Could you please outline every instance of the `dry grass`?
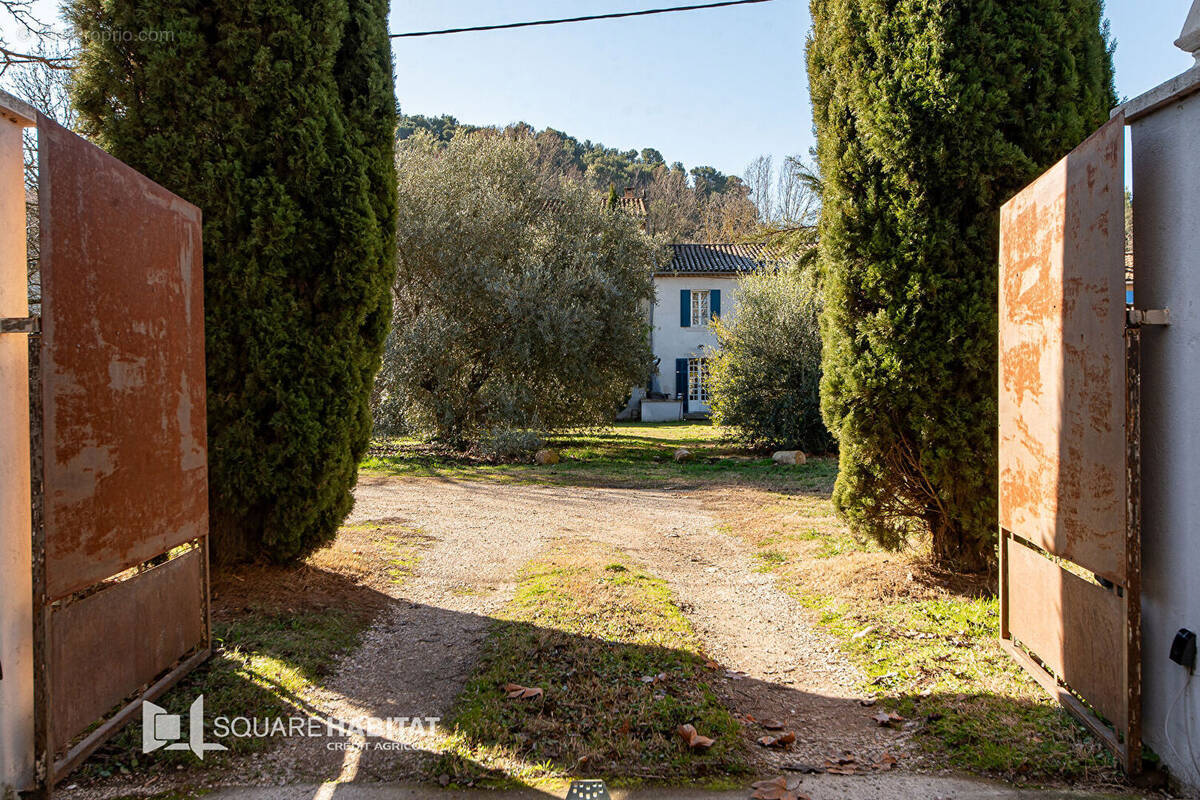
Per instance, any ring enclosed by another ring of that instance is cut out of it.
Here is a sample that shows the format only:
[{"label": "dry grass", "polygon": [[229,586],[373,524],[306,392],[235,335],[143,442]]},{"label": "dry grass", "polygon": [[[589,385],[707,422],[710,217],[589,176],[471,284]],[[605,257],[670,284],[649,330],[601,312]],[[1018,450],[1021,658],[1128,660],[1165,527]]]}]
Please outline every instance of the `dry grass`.
[{"label": "dry grass", "polygon": [[763,560],[794,589],[842,602],[893,602],[985,597],[995,593],[994,576],[964,575],[941,570],[930,562],[927,550],[918,544],[901,552],[885,550],[873,542],[853,535],[834,513],[828,496],[837,465],[833,459],[812,459],[806,467],[820,477],[814,488],[783,490],[748,486],[735,493],[708,486],[695,493],[721,522],[724,529],[745,539],[757,548]]}]

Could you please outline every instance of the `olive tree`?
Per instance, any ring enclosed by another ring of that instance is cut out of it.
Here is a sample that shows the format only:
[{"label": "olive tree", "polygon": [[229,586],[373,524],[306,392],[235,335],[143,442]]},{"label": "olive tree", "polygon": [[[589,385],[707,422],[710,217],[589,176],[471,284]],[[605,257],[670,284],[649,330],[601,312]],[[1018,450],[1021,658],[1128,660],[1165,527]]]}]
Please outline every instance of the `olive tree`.
[{"label": "olive tree", "polygon": [[779,270],[756,273],[739,280],[737,315],[713,323],[720,346],[710,372],[710,396],[714,422],[729,427],[733,438],[753,447],[776,447],[828,453],[836,446],[821,417],[820,392],[822,343],[819,323],[820,296],[811,271],[793,265]]},{"label": "olive tree", "polygon": [[646,306],[653,299],[652,272],[662,252],[629,214],[605,204],[603,195],[570,180],[550,187],[538,179],[538,150],[531,136],[479,132],[459,134],[446,144],[418,134],[398,146],[398,271],[393,290],[394,319],[372,401],[377,433],[409,432],[463,446],[501,429],[549,431],[608,423],[632,386],[643,382],[651,365]]}]

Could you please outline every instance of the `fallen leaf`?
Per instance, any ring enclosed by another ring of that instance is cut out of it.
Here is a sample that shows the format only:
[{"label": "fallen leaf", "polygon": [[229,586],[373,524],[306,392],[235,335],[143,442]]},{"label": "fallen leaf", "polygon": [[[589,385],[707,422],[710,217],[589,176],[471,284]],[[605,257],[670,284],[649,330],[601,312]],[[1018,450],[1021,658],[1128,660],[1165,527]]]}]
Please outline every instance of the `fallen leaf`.
[{"label": "fallen leaf", "polygon": [[545,691],[541,688],[529,688],[513,683],[509,683],[504,686],[504,691],[506,692],[509,699],[530,699],[543,697]]},{"label": "fallen leaf", "polygon": [[860,765],[857,760],[851,755],[847,754],[835,759],[826,759],[824,767],[827,774],[842,775],[852,775],[856,774]]},{"label": "fallen leaf", "polygon": [[709,669],[714,670],[720,669],[720,664],[712,660],[705,661],[705,667]]},{"label": "fallen leaf", "polygon": [[754,782],[751,788],[755,790],[752,796],[752,800],[811,800],[810,796],[799,791],[799,780],[789,781],[784,775],[770,780]]},{"label": "fallen leaf", "polygon": [[795,742],[795,733],[790,731],[778,736],[765,736],[761,737],[757,740],[759,744],[765,747],[784,747]]},{"label": "fallen leaf", "polygon": [[783,722],[776,720],[769,719],[760,721],[759,724],[764,728],[768,730],[781,730],[785,728],[785,724]]},{"label": "fallen leaf", "polygon": [[857,766],[852,764],[846,765],[827,765],[825,769],[826,773],[834,775],[853,775],[857,773]]},{"label": "fallen leaf", "polygon": [[894,712],[881,712],[871,717],[880,727],[890,727],[894,723],[903,722],[906,718]]},{"label": "fallen leaf", "polygon": [[689,747],[696,749],[706,749],[710,747],[714,744],[714,740],[708,737],[699,734],[693,725],[689,724],[684,724],[677,727],[677,732]]},{"label": "fallen leaf", "polygon": [[876,762],[872,764],[872,768],[881,771],[886,771],[895,767],[898,763],[898,759],[885,751]]}]

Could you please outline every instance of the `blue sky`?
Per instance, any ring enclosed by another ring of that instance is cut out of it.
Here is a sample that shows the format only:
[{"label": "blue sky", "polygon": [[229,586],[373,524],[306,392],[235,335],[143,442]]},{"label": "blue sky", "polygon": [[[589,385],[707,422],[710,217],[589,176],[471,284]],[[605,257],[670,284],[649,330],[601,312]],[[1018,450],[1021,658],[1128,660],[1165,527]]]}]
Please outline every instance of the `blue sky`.
[{"label": "blue sky", "polygon": [[[620,149],[655,147],[670,161],[681,160],[690,167],[707,163],[729,174],[740,174],[756,155],[806,154],[813,138],[802,47],[810,24],[807,0],[774,0],[762,4],[650,17],[394,41],[398,98],[405,112],[434,115],[447,113],[474,124],[502,124],[522,120],[539,127],[549,126]],[[1108,0],[1107,13],[1117,42],[1116,69],[1118,94],[1131,98],[1190,67],[1192,59],[1173,46],[1192,0]],[[497,23],[684,4],[671,0],[391,0],[390,27],[394,32]],[[35,0],[38,15],[54,19],[59,0]]]},{"label": "blue sky", "polygon": [[[809,25],[808,0],[774,0],[762,4],[651,17],[394,41],[398,99],[405,113],[447,114],[473,124],[502,124],[522,120],[540,128],[549,126],[620,149],[655,147],[670,161],[709,165],[736,175],[758,154],[806,153],[813,140],[803,49]],[[1133,97],[1190,67],[1192,58],[1173,47],[1192,0],[1108,0],[1107,11],[1118,46],[1116,54],[1117,94]],[[667,0],[392,0],[390,22],[393,32],[477,25],[685,4]]]}]

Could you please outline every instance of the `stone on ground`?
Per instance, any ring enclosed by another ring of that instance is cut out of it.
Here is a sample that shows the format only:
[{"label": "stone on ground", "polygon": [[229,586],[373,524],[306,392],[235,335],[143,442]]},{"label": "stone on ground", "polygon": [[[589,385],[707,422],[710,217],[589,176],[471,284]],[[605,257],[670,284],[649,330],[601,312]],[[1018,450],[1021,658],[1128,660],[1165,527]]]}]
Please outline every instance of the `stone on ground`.
[{"label": "stone on ground", "polygon": [[560,456],[557,450],[551,449],[541,449],[536,452],[534,457],[535,461],[538,465],[554,465],[560,463]]},{"label": "stone on ground", "polygon": [[806,456],[802,451],[794,450],[787,450],[773,452],[772,459],[776,464],[787,465],[802,465],[806,463]]}]

